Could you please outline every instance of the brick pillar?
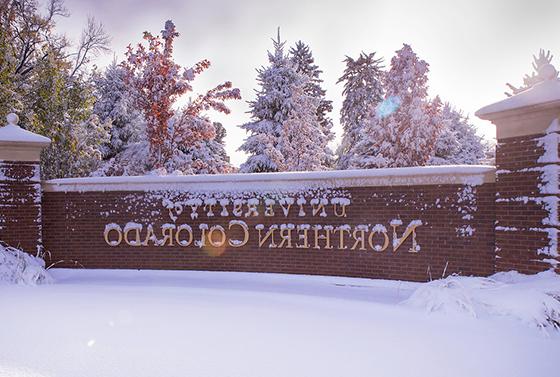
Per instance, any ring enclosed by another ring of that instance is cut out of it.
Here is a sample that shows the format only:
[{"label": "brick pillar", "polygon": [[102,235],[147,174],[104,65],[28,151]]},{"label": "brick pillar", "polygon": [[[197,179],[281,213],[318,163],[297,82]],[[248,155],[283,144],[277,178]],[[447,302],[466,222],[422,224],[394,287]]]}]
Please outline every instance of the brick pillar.
[{"label": "brick pillar", "polygon": [[18,117],[14,114],[7,115],[8,125],[0,128],[0,240],[12,246],[21,248],[25,251],[34,255],[42,249],[41,179],[40,170],[40,153],[42,149],[50,144],[50,139],[22,129],[17,125]]},{"label": "brick pillar", "polygon": [[533,87],[514,96],[480,109],[476,114],[480,118],[489,120],[496,125],[497,138],[496,161],[496,223],[495,227],[496,251],[496,271],[516,270],[523,273],[534,273],[553,268],[559,273],[558,238],[559,222],[558,213],[560,160],[559,155],[560,123],[560,83],[557,72],[551,64],[539,68],[539,76],[543,81]]}]

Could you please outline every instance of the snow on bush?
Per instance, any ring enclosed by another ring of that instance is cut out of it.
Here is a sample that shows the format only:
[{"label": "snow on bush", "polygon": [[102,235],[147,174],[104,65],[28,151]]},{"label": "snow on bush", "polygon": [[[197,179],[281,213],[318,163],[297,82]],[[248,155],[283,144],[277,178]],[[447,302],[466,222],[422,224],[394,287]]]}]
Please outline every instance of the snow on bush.
[{"label": "snow on bush", "polygon": [[429,282],[421,285],[403,304],[411,307],[423,309],[428,312],[440,312],[448,314],[461,314],[471,316],[475,318],[489,316],[504,316],[511,317],[538,328],[552,328],[560,330],[560,276],[551,271],[543,272],[536,275],[524,275],[514,271],[495,274],[489,278],[477,277],[463,277],[454,275],[446,278]]},{"label": "snow on bush", "polygon": [[35,257],[20,250],[5,244],[0,241],[0,284],[23,284],[32,285],[49,283],[53,281],[45,268],[45,263],[41,258]]}]

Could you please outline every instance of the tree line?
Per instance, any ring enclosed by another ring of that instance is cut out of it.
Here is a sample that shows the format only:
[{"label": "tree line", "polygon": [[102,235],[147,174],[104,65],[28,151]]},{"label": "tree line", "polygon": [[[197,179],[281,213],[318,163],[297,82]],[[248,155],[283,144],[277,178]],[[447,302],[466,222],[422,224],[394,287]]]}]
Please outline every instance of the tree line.
[{"label": "tree line", "polygon": [[238,169],[232,166],[224,147],[226,133],[223,125],[211,119],[209,109],[229,114],[228,101],[241,99],[241,92],[228,80],[197,96],[182,108],[176,108],[176,101],[185,94],[193,94],[192,81],[212,65],[205,59],[189,67],[182,67],[173,60],[173,46],[179,35],[173,22],[167,21],[159,36],[145,31],[142,42],[128,48],[123,62],[115,61],[103,70],[90,65],[98,54],[109,50],[109,38],[102,26],[93,19],[89,20],[77,45],[73,47],[66,38],[56,33],[56,20],[69,15],[62,0],[50,0],[43,10],[36,0],[0,0],[0,113],[18,112],[22,127],[51,138],[53,144],[41,155],[44,178],[97,175],[202,174],[318,170],[414,166],[433,164],[478,164],[492,157],[492,146],[478,136],[468,118],[450,104],[428,96],[428,65],[406,43],[387,64],[374,53],[361,53],[357,58],[345,57],[345,71],[337,82],[344,86],[340,120],[343,130],[342,141],[335,151],[330,146],[334,138],[331,102],[322,86],[321,71],[315,61],[310,47],[300,40],[288,49],[278,33],[268,54],[268,64],[258,69],[256,98],[249,102],[251,121],[238,126],[248,134],[240,148],[249,157]]}]

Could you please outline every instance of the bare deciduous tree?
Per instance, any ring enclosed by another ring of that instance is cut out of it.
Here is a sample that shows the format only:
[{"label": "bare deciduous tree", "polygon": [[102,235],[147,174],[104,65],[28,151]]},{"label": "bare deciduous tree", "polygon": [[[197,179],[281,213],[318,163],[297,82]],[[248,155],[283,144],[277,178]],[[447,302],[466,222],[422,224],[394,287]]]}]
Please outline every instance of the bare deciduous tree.
[{"label": "bare deciduous tree", "polygon": [[43,13],[37,0],[0,0],[0,26],[10,45],[13,57],[16,63],[15,68],[15,74],[18,80],[24,80],[32,73],[38,62],[43,61],[53,54],[56,58],[65,59],[71,58],[74,62],[71,68],[71,77],[83,69],[90,60],[92,55],[107,51],[110,40],[105,32],[101,23],[97,23],[93,18],[89,19],[75,52],[68,52],[72,46],[66,37],[55,32],[55,26],[57,18],[70,16],[62,0],[49,0]]}]

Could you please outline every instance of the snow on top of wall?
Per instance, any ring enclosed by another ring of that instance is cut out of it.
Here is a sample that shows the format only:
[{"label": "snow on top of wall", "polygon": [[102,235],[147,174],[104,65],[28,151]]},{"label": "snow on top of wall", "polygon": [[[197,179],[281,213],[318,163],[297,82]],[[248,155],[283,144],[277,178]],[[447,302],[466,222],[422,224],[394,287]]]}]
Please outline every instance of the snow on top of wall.
[{"label": "snow on top of wall", "polygon": [[475,115],[484,119],[486,115],[490,115],[496,113],[542,104],[560,101],[560,80],[556,79],[550,79],[541,82],[526,90],[501,101],[492,104],[484,107],[478,110]]},{"label": "snow on top of wall", "polygon": [[234,191],[274,190],[281,189],[286,190],[318,187],[323,188],[370,186],[400,186],[446,184],[456,184],[477,185],[494,181],[495,167],[478,165],[450,165],[442,166],[349,170],[312,172],[253,173],[247,174],[190,175],[186,176],[131,176],[75,178],[57,179],[44,182],[44,191],[139,191],[162,190]]},{"label": "snow on top of wall", "polygon": [[39,143],[40,144],[48,144],[52,141],[48,138],[23,129],[17,125],[19,119],[16,114],[11,113],[6,118],[8,123],[5,127],[0,127],[0,142],[4,141],[11,142]]},{"label": "snow on top of wall", "polygon": [[44,144],[46,143],[50,143],[50,139],[46,137],[39,135],[23,129],[21,127],[9,124],[0,128],[0,142],[4,141],[15,142],[38,143]]}]

